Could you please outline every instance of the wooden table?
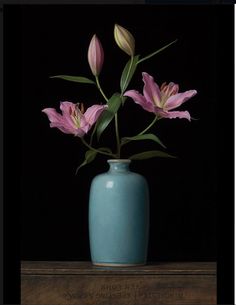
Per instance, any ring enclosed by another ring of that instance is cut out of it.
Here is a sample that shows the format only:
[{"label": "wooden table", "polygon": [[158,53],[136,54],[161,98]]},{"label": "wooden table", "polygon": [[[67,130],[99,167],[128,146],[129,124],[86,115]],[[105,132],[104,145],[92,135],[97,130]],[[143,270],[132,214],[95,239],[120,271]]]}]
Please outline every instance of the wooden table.
[{"label": "wooden table", "polygon": [[184,304],[216,304],[216,263],[212,262],[159,262],[137,267],[109,268],[95,267],[89,262],[23,261],[21,268],[21,304],[28,305],[90,305],[94,304],[103,305],[117,305]]}]

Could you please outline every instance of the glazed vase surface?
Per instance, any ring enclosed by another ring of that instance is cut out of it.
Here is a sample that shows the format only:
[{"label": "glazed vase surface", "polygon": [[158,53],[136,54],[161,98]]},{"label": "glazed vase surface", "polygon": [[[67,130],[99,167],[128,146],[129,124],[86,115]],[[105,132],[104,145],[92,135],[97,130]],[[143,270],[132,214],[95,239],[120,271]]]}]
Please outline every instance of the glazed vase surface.
[{"label": "glazed vase surface", "polygon": [[145,178],[139,174],[130,171],[129,166],[131,160],[125,159],[118,160],[107,160],[110,167],[108,171],[95,177],[92,182],[90,190],[89,203],[89,235],[91,259],[94,265],[109,266],[124,266],[141,265],[146,264],[149,232],[149,194],[148,185]]}]

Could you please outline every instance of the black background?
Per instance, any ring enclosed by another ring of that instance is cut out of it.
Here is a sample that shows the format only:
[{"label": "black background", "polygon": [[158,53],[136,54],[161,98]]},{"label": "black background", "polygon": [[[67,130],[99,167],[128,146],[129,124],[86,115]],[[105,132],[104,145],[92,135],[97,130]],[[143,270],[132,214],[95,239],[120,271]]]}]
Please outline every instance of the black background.
[{"label": "black background", "polygon": [[[76,167],[82,162],[85,149],[77,138],[62,133],[56,129],[50,129],[47,117],[40,111],[47,107],[59,108],[59,101],[83,102],[87,106],[102,102],[102,97],[93,85],[80,84],[48,78],[52,75],[65,74],[92,77],[87,61],[87,50],[92,35],[96,32],[104,47],[105,59],[100,79],[101,85],[108,96],[119,90],[119,78],[128,56],[119,49],[113,39],[113,23],[118,23],[131,31],[136,40],[136,53],[144,56],[178,38],[178,42],[155,57],[140,64],[129,88],[142,91],[143,85],[141,75],[143,71],[150,73],[158,83],[173,81],[180,85],[180,92],[195,88],[199,93],[180,108],[188,110],[195,119],[190,122],[184,119],[162,120],[151,130],[165,143],[168,152],[177,155],[178,159],[153,159],[145,161],[133,161],[131,169],[147,177],[151,198],[151,221],[148,261],[213,261],[221,257],[221,250],[217,249],[217,242],[223,229],[217,221],[217,211],[227,204],[227,216],[233,217],[232,183],[233,153],[233,106],[232,71],[233,57],[232,37],[233,11],[231,6],[201,6],[109,5],[26,6],[22,5],[5,8],[5,38],[4,51],[6,88],[4,109],[5,179],[5,247],[7,272],[6,281],[10,281],[10,274],[19,264],[19,260],[11,260],[17,252],[21,260],[90,260],[88,236],[88,197],[90,184],[93,177],[107,169],[106,159],[101,157],[83,169],[75,176]],[[120,118],[121,134],[125,136],[137,134],[149,124],[153,116],[128,99]],[[149,149],[159,148],[154,143],[142,142],[127,145],[123,157]],[[113,146],[114,130],[112,124],[104,134],[103,143]],[[228,218],[228,229],[232,229],[232,218]],[[219,212],[224,221],[226,213]],[[232,237],[228,230],[227,239]],[[226,200],[226,194],[232,196]],[[226,29],[229,40],[225,37]]]}]

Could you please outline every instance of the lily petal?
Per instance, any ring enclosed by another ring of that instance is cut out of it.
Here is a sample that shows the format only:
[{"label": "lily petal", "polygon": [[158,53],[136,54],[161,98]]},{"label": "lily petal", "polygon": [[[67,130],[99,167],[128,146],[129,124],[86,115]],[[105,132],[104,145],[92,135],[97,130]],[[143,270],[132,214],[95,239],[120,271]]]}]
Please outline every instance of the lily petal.
[{"label": "lily petal", "polygon": [[81,119],[81,122],[80,129],[84,134],[87,133],[88,133],[88,132],[91,128],[92,125],[91,125],[87,122],[86,121],[84,117],[84,115]]},{"label": "lily petal", "polygon": [[76,104],[70,102],[64,101],[65,102],[60,102],[60,110],[61,110],[63,115],[70,115],[70,111],[74,111],[75,110],[75,106]]},{"label": "lily petal", "polygon": [[[87,123],[91,126],[96,122],[98,118],[105,109],[106,107],[107,109],[107,105],[94,105],[90,107],[89,107],[84,114],[84,117]],[[82,125],[81,128],[83,128]]]},{"label": "lily petal", "polygon": [[172,119],[175,118],[184,118],[190,121],[191,121],[191,117],[189,112],[187,111],[168,111],[158,110],[157,115],[158,113],[161,117],[166,118]]},{"label": "lily petal", "polygon": [[59,113],[53,108],[46,108],[41,111],[45,113],[46,113],[48,117],[50,122],[51,122],[50,127],[58,127],[53,125],[58,125],[62,127],[62,129],[67,130],[69,134],[70,133],[74,133],[73,132],[75,128],[75,127],[72,123],[72,122],[67,119]]},{"label": "lily petal", "polygon": [[142,73],[144,84],[145,84],[144,87],[143,92],[144,96],[148,101],[152,101],[156,106],[161,107],[161,93],[159,87],[155,82],[152,76],[145,72]]},{"label": "lily petal", "polygon": [[63,120],[62,115],[57,112],[54,108],[46,108],[41,111],[47,115],[49,120],[51,120],[49,121],[53,123],[58,122],[62,122]]},{"label": "lily petal", "polygon": [[190,90],[183,93],[179,93],[168,98],[168,99],[165,104],[165,109],[168,110],[174,109],[178,107],[192,97],[197,94],[197,91],[195,90]]},{"label": "lily petal", "polygon": [[75,109],[76,104],[70,102],[64,101],[66,102],[61,102],[60,105],[60,109],[62,112],[63,117],[69,125],[73,128],[75,128],[75,125],[71,117],[71,113],[72,113],[77,109]]},{"label": "lily petal", "polygon": [[50,121],[51,122],[50,127],[55,127],[59,128],[62,132],[71,134],[70,133],[74,134],[76,129],[76,128],[67,122],[67,120],[53,108],[46,108],[41,111],[45,113],[46,113]]},{"label": "lily petal", "polygon": [[126,92],[125,91],[124,96],[126,96],[131,97],[134,101],[136,103],[140,105],[144,109],[147,111],[152,112],[154,112],[155,106],[150,100],[146,100],[144,96],[137,91],[135,90],[130,90]]},{"label": "lily petal", "polygon": [[66,134],[72,134],[80,136],[83,136],[84,134],[85,133],[81,130],[77,128],[78,129],[74,128],[70,128],[66,127],[65,126],[60,124],[61,123],[50,123],[50,127],[53,128],[57,128],[61,131]]}]

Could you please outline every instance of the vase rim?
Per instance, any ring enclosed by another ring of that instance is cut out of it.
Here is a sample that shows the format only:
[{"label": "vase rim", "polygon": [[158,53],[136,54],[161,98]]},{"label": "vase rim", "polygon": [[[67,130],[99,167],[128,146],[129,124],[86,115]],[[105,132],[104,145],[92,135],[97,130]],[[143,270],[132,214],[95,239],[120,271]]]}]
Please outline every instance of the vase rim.
[{"label": "vase rim", "polygon": [[132,161],[129,159],[108,159],[107,162],[110,163],[129,163]]}]

